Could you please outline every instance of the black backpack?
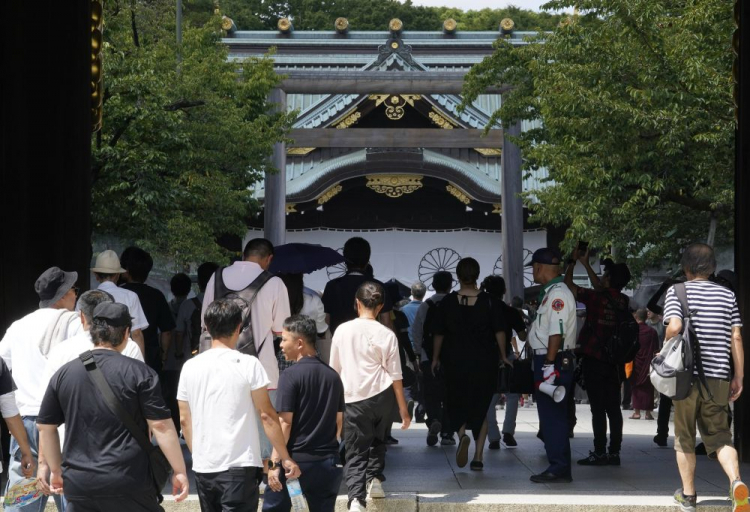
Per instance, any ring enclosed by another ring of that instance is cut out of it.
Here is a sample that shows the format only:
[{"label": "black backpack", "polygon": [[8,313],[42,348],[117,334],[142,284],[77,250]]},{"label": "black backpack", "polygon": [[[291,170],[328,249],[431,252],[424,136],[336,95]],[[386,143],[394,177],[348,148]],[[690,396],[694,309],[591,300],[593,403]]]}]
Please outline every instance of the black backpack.
[{"label": "black backpack", "polygon": [[603,353],[604,357],[612,363],[619,365],[623,365],[633,361],[640,347],[639,340],[639,328],[635,319],[626,306],[622,308],[610,297],[609,293],[605,291],[602,295],[612,307],[615,312],[616,322],[614,329],[608,339],[604,340]]},{"label": "black backpack", "polygon": [[[237,291],[227,288],[223,280],[223,273],[224,267],[218,269],[214,275],[214,281],[215,289],[214,300],[223,299],[231,300],[242,310],[242,321],[239,338],[236,348],[240,352],[257,357],[263,348],[263,343],[256,348],[252,327],[252,314],[251,307],[255,300],[260,289],[274,276],[269,271],[264,271],[249,285],[245,289]],[[201,336],[201,351],[207,350],[210,346],[210,334],[204,330]]]}]

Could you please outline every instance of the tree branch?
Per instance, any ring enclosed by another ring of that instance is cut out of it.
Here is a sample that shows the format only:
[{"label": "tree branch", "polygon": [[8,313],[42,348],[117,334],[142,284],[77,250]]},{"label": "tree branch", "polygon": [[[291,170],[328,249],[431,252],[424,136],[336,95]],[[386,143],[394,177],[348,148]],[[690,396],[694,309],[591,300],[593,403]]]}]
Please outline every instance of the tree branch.
[{"label": "tree branch", "polygon": [[139,37],[136,21],[136,15],[135,11],[131,6],[131,24],[133,40],[135,46],[140,48]]},{"label": "tree branch", "polygon": [[114,147],[118,142],[121,137],[122,137],[132,121],[135,119],[135,116],[130,116],[124,120],[122,124],[115,132],[110,140],[108,144],[110,147]]},{"label": "tree branch", "polygon": [[203,100],[191,101],[185,100],[181,100],[164,107],[164,110],[169,111],[176,111],[176,110],[192,108],[205,105],[207,103]]}]

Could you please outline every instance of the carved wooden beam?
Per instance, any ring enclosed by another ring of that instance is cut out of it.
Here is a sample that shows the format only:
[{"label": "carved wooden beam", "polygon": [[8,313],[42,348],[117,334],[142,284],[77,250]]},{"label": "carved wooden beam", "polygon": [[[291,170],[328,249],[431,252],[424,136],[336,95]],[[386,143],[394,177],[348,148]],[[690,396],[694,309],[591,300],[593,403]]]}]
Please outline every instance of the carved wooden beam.
[{"label": "carved wooden beam", "polygon": [[346,147],[353,148],[376,147],[409,148],[482,148],[502,149],[503,144],[503,133],[501,129],[490,130],[487,136],[482,136],[483,130],[475,129],[460,129],[446,130],[435,128],[392,129],[370,128],[354,128],[343,130],[337,129],[316,128],[312,129],[293,129],[289,137],[294,140],[288,147]]}]

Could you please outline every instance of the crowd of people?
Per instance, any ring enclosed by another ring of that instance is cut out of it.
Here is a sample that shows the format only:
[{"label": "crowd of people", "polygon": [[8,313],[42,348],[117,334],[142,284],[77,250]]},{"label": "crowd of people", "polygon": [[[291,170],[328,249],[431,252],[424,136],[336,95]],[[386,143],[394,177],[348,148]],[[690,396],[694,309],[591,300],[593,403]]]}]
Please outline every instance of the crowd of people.
[{"label": "crowd of people", "polygon": [[[289,512],[298,484],[312,512],[332,511],[342,482],[347,486],[349,511],[362,512],[369,500],[385,497],[387,446],[397,444],[392,425],[408,429],[413,420],[427,424],[426,446],[455,446],[455,465],[479,472],[484,468],[484,449],[517,448],[516,417],[523,397],[500,377],[525,360],[531,360],[533,392],[549,466],[530,476],[534,483],[569,483],[573,477],[570,442],[575,424],[576,387],[583,388],[592,412],[593,450],[577,464],[587,466],[619,465],[623,441],[622,386],[628,383],[634,419],[653,419],[655,392],[649,377],[651,361],[664,341],[680,333],[688,313],[700,344],[700,380],[687,399],[675,401],[675,449],[683,486],[674,495],[682,510],[695,511],[696,424],[707,455],[718,459],[729,478],[735,512],[749,510],[747,487],[740,478],[737,454],[732,445],[730,402],[741,396],[744,373],[741,322],[731,279],[715,277],[716,263],[712,247],[695,243],[684,250],[682,260],[690,312],[683,310],[670,280],[656,293],[646,309],[632,310],[624,290],[632,279],[627,265],[607,262],[600,277],[591,266],[589,250],[577,248],[567,262],[553,247],[536,250],[529,265],[540,290],[532,308],[517,296],[507,303],[505,281],[497,275],[480,280],[481,268],[474,258],[462,258],[453,273],[438,270],[429,283],[415,283],[405,298],[395,283],[378,281],[370,264],[371,247],[365,239],[355,236],[344,245],[347,273],[328,282],[322,295],[305,287],[302,274],[271,274],[274,246],[266,239],[253,239],[245,246],[242,259],[224,268],[208,261],[197,268],[198,293],[191,298],[192,282],[185,273],[171,279],[172,300],[146,282],[154,264],[150,255],[138,247],[100,253],[92,270],[99,286],[78,296],[78,274],[51,267],[36,280],[40,308],[13,323],[0,343],[0,410],[12,435],[8,487],[35,474],[44,499],[9,510],[40,511],[52,496],[60,512],[159,511],[169,468],[174,499],[181,502],[190,490],[180,439],[190,452],[201,511],[256,511],[263,493],[263,511]],[[610,343],[626,314],[637,324],[637,346],[627,366],[613,356]],[[656,445],[667,446],[671,399],[660,395]],[[575,285],[573,268],[580,261],[593,288]],[[498,424],[496,404],[506,408],[502,430]],[[149,434],[155,444],[142,441]]]}]

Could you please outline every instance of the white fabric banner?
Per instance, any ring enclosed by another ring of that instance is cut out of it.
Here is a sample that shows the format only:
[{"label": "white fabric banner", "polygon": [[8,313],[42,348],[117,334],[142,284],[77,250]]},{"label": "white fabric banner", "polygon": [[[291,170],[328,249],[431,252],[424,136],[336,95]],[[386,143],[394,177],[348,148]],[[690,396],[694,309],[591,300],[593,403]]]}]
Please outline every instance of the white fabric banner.
[{"label": "white fabric banner", "polygon": [[[487,275],[502,274],[502,261],[498,261],[501,255],[501,233],[466,230],[425,232],[394,229],[373,231],[344,231],[321,229],[287,231],[285,241],[317,244],[341,250],[348,239],[354,236],[360,236],[369,242],[372,250],[371,261],[375,277],[384,282],[394,278],[408,286],[419,280],[429,285],[433,274],[438,270],[445,269],[454,272],[456,264],[462,257],[473,257],[479,262],[481,270],[480,280]],[[329,280],[342,274],[344,268],[333,267],[305,275],[305,286],[321,292]],[[529,261],[533,251],[546,245],[546,230],[524,232],[524,262]],[[252,238],[264,236],[262,230],[251,230],[247,234],[243,244]],[[529,269],[525,274],[525,286],[533,285]]]}]

